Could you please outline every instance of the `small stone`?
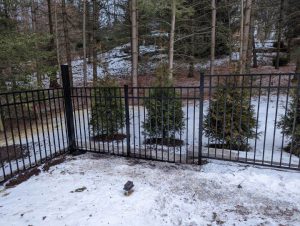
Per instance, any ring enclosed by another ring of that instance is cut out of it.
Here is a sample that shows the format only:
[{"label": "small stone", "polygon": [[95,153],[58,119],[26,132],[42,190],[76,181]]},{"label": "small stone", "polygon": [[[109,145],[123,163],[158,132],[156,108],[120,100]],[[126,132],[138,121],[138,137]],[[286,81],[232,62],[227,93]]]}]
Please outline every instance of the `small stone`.
[{"label": "small stone", "polygon": [[87,188],[85,186],[80,188],[75,189],[74,193],[75,192],[82,192],[86,190]]}]

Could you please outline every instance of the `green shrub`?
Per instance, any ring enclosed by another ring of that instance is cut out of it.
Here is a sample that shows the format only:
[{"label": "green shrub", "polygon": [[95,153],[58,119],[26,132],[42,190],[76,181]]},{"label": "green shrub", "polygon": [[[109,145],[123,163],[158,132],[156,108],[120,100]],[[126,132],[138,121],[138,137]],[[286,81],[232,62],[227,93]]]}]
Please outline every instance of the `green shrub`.
[{"label": "green shrub", "polygon": [[155,87],[150,90],[147,98],[144,103],[147,110],[147,117],[143,125],[146,134],[152,138],[158,139],[161,138],[168,140],[175,139],[175,135],[181,131],[184,127],[184,114],[182,110],[182,103],[180,99],[178,99],[179,95],[175,91],[173,88],[172,81],[168,79],[168,71],[166,66],[162,64],[157,70],[157,74],[156,81],[154,85]]},{"label": "green shrub", "polygon": [[232,83],[226,86],[221,86],[217,88],[212,97],[208,114],[204,118],[204,124],[203,124],[205,133],[214,143],[215,147],[225,148],[246,151],[250,150],[247,140],[256,137],[255,129],[256,125],[254,106],[250,105],[249,94],[244,90],[237,89]]},{"label": "green shrub", "polygon": [[[279,60],[279,66],[286,66],[288,63],[289,62],[287,57],[280,57]],[[277,57],[273,58],[272,63],[275,68],[276,62],[276,58]]]},{"label": "green shrub", "polygon": [[125,110],[123,101],[119,98],[121,95],[121,89],[118,87],[116,82],[106,77],[106,78],[100,80],[93,91],[92,96],[93,96],[91,114],[90,125],[92,132],[95,137],[101,137],[104,139],[115,135],[124,127],[125,115]]},{"label": "green shrub", "polygon": [[287,146],[285,147],[285,151],[300,156],[300,102],[299,98],[297,98],[296,94],[293,94],[293,98],[290,103],[287,110],[286,109],[286,114],[282,116],[278,124],[278,128],[282,129],[282,133],[289,137],[289,142]]}]

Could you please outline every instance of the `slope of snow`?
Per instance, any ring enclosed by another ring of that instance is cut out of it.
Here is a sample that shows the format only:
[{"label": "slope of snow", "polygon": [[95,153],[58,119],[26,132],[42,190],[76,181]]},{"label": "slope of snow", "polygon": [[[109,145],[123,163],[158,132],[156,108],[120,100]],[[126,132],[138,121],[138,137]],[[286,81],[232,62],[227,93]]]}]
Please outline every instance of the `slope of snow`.
[{"label": "slope of snow", "polygon": [[[70,158],[64,163],[50,168],[49,172],[44,172],[11,189],[0,189],[0,225],[87,225],[130,225],[134,226],[189,225],[263,225],[267,226],[276,225],[286,225],[295,226],[299,225],[300,213],[300,180],[299,173],[266,169],[214,161],[203,166],[178,165],[167,163],[161,163],[148,161],[126,160],[125,158],[109,157],[93,154],[86,155],[74,158]],[[133,193],[128,197],[123,194],[123,186],[128,180],[132,180],[135,185]],[[74,191],[85,186],[86,190],[79,192]]]},{"label": "slope of snow", "polygon": [[[101,78],[106,74],[113,76],[120,77],[125,77],[129,75],[131,70],[131,60],[129,54],[125,53],[125,49],[129,47],[129,44],[124,44],[126,45],[119,46],[105,53],[98,55],[97,76]],[[74,83],[77,85],[83,85],[83,59],[78,59],[73,61],[72,62],[72,68]],[[87,64],[87,77],[88,81],[92,81],[93,77],[93,68],[92,64]]]}]

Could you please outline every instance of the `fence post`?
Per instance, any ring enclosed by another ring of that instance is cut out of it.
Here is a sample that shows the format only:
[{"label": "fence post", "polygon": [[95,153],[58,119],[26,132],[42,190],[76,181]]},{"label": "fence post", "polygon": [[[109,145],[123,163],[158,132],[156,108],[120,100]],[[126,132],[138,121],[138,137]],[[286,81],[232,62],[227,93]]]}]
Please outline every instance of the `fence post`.
[{"label": "fence post", "polygon": [[130,127],[129,110],[128,89],[128,85],[124,85],[125,99],[125,111],[126,117],[125,115],[126,119],[126,132],[127,148],[127,154],[129,157],[131,153],[130,140]]},{"label": "fence post", "polygon": [[64,98],[65,106],[65,114],[67,127],[68,141],[68,148],[70,152],[70,153],[74,153],[76,148],[75,139],[74,119],[73,114],[73,109],[71,95],[71,88],[70,84],[69,70],[68,65],[61,65],[61,74],[63,85]]},{"label": "fence post", "polygon": [[198,164],[200,165],[202,162],[202,148],[203,138],[202,140],[203,132],[203,112],[204,92],[204,72],[200,72],[200,76],[199,97],[199,102],[200,100],[199,107],[199,132],[198,157]]}]

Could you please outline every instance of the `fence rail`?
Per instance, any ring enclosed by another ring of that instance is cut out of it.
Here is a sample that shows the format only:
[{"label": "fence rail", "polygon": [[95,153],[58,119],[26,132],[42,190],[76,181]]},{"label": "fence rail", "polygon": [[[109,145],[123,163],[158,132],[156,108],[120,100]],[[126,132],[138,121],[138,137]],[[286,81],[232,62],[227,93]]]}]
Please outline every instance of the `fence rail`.
[{"label": "fence rail", "polygon": [[100,153],[104,153],[170,162],[200,164],[203,158],[231,161],[268,166],[300,170],[299,152],[300,93],[300,81],[295,74],[268,74],[200,76],[199,84],[193,87],[77,87],[71,88],[67,77],[68,72],[66,67],[62,67],[64,88],[13,92],[0,94],[0,111],[1,115],[0,126],[0,162],[1,166],[0,181],[4,181],[15,174],[32,167],[37,166],[54,157],[69,151],[81,150]]}]

